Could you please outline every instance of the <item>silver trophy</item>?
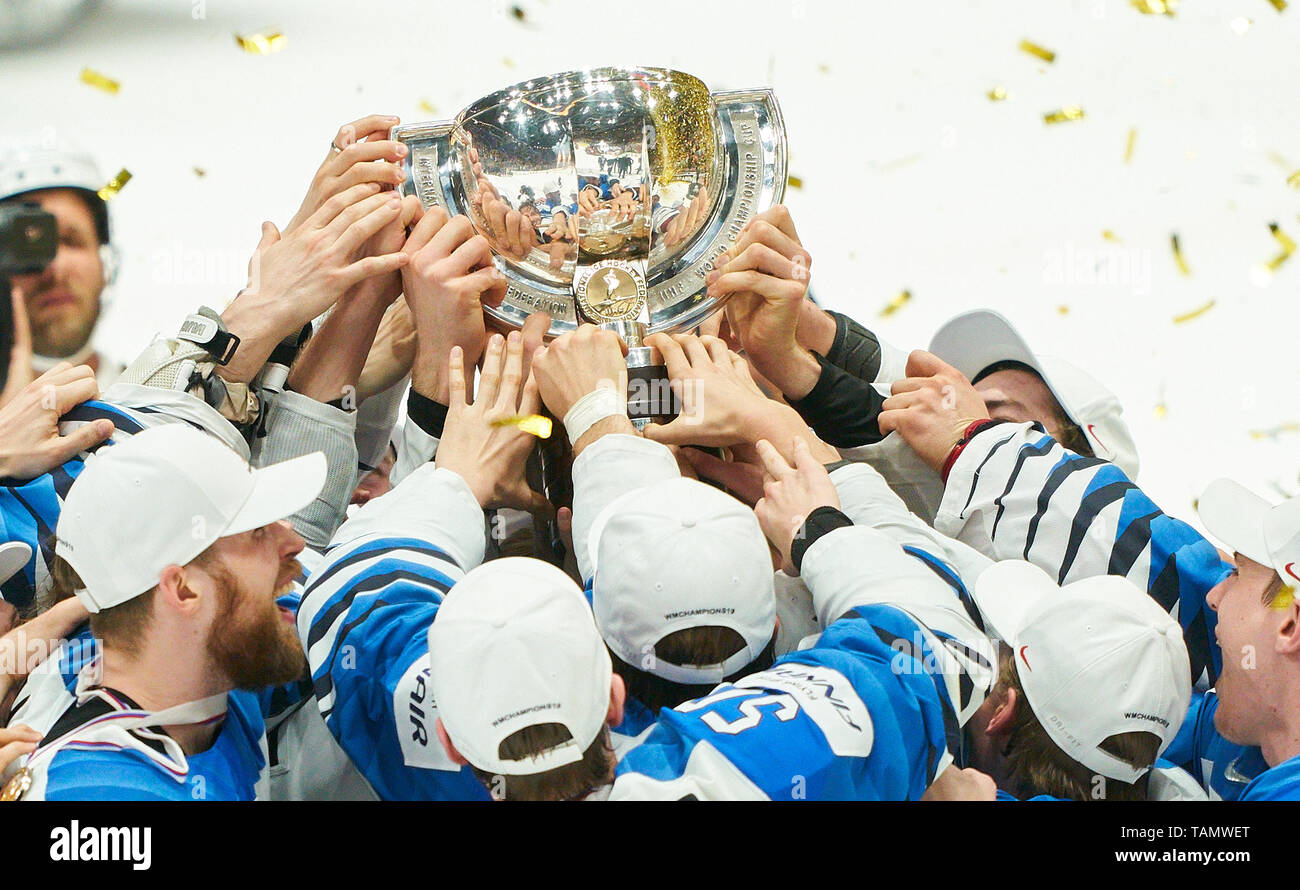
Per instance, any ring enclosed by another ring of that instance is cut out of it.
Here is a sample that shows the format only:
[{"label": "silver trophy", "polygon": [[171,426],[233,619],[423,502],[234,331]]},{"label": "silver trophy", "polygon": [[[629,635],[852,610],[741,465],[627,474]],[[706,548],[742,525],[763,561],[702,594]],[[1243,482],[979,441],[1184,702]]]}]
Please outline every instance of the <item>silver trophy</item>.
[{"label": "silver trophy", "polygon": [[662,359],[643,341],[648,334],[692,329],[722,307],[705,293],[705,278],[718,255],[732,246],[746,221],[782,200],[786,181],[786,145],[780,110],[772,90],[711,92],[701,80],[681,72],[656,68],[599,68],[540,77],[500,90],[468,106],[452,120],[396,127],[392,136],[409,146],[403,194],[416,193],[426,209],[440,205],[450,214],[465,214],[491,245],[496,265],[508,279],[503,299],[484,311],[516,328],[534,311],[549,312],[553,337],[589,321],[618,332],[629,348],[629,414],[638,425],[670,414]]}]

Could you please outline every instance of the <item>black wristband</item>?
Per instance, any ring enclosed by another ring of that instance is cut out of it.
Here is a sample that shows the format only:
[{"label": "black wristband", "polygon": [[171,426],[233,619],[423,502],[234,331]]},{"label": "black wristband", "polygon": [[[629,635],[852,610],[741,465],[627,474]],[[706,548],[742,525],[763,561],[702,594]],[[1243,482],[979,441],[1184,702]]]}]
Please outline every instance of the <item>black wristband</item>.
[{"label": "black wristband", "polygon": [[830,312],[836,323],[836,333],[831,347],[826,356],[830,363],[868,384],[874,383],[879,373],[881,361],[881,349],[879,340],[875,334],[851,318],[840,313]]},{"label": "black wristband", "polygon": [[449,407],[426,397],[411,389],[408,395],[407,407],[408,411],[408,418],[427,434],[438,439],[442,438]]},{"label": "black wristband", "polygon": [[839,510],[828,506],[821,506],[810,513],[796,533],[791,546],[791,561],[797,572],[800,568],[805,554],[814,542],[825,535],[840,528],[853,526],[852,520]]},{"label": "black wristband", "polygon": [[838,448],[849,448],[876,443],[883,437],[878,425],[878,418],[884,399],[872,385],[833,364],[825,357],[812,353],[822,369],[815,387],[803,398],[789,403],[826,443]]}]

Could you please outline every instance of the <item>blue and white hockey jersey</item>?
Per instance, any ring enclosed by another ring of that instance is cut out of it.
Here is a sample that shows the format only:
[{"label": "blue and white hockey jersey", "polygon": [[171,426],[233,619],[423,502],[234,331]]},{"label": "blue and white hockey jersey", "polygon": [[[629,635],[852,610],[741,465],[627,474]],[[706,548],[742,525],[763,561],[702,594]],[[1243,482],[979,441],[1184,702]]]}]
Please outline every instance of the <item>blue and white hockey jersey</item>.
[{"label": "blue and white hockey jersey", "polygon": [[465,482],[452,472],[425,463],[388,493],[367,503],[340,527],[322,564],[309,576],[298,613],[298,629],[307,653],[316,703],[330,731],[382,800],[486,800],[489,794],[470,772],[449,760],[434,731],[437,714],[429,680],[428,629],[447,590],[484,557],[485,527],[483,512]]},{"label": "blue and white hockey jersey", "polygon": [[1182,626],[1191,664],[1193,683],[1206,679],[1211,686],[1222,662],[1214,636],[1217,615],[1206,605],[1205,595],[1231,571],[1213,545],[1187,524],[1165,514],[1116,466],[1100,459],[1079,456],[1063,448],[1038,425],[1002,423],[980,431],[963,450],[950,472],[934,528],[994,559],[1024,559],[1044,569],[1061,584],[1106,574],[1122,575],[1161,604]]},{"label": "blue and white hockey jersey", "polygon": [[836,529],[812,542],[803,558],[801,571],[824,631],[810,647],[781,656],[770,669],[719,687],[708,696],[660,712],[658,722],[642,743],[622,758],[610,799],[918,799],[939,772],[961,758],[962,727],[981,705],[994,679],[992,646],[970,619],[952,582],[956,579],[933,554],[902,546],[878,529],[856,526]]},{"label": "blue and white hockey jersey", "polygon": [[621,759],[610,799],[791,800],[916,800],[949,763],[960,742],[961,728],[942,675],[933,669],[941,657],[920,624],[902,609],[875,604],[854,609],[827,629],[812,648],[783,656],[770,669],[716,689],[711,695],[660,712],[658,724],[644,741]]}]

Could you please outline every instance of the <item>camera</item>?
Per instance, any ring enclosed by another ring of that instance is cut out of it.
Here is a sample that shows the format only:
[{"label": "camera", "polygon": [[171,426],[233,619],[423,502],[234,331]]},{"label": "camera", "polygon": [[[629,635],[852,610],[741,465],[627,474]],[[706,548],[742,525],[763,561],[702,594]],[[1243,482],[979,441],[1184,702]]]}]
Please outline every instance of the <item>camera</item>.
[{"label": "camera", "polygon": [[11,276],[37,273],[43,271],[55,257],[58,246],[57,221],[53,215],[44,211],[34,202],[0,204],[0,391],[6,384],[14,338],[12,307]]}]

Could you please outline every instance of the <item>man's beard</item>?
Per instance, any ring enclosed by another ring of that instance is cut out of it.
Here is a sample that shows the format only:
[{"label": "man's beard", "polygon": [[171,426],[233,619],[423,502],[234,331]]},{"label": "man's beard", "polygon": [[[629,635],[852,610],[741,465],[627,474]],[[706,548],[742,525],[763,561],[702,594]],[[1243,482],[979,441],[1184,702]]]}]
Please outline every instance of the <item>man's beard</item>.
[{"label": "man's beard", "polygon": [[254,596],[242,591],[233,575],[223,568],[213,573],[219,582],[220,603],[217,616],[208,636],[207,651],[215,666],[228,678],[235,688],[251,690],[301,679],[306,669],[306,659],[294,625],[285,621],[272,599],[254,605]]},{"label": "man's beard", "polygon": [[[59,317],[40,323],[32,321],[32,350],[37,354],[51,358],[64,359],[74,356],[86,347],[93,333],[100,314],[100,301],[97,296],[88,312]],[[37,292],[28,300],[34,300],[41,292]]]}]

